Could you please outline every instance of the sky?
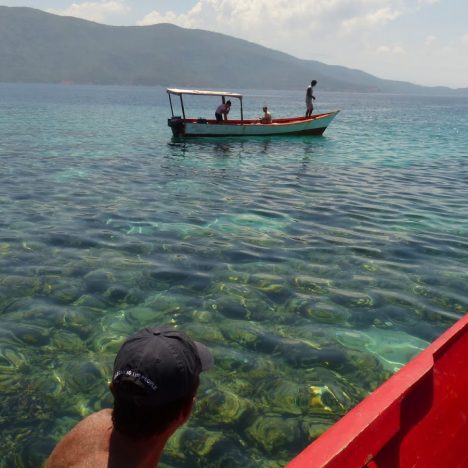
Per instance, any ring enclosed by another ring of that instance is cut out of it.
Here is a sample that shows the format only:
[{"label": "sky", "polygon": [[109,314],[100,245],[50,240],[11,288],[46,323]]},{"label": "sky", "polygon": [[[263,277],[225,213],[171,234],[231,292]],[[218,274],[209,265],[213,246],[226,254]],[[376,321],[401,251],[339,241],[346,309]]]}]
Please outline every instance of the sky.
[{"label": "sky", "polygon": [[147,25],[166,22],[184,27],[219,32],[288,53],[298,58],[315,60],[332,65],[340,65],[368,72],[380,78],[400,80],[430,86],[468,87],[468,0],[90,0],[86,1],[76,0],[0,0],[0,4],[7,6],[25,6],[39,9],[55,14],[73,16],[111,25]]}]

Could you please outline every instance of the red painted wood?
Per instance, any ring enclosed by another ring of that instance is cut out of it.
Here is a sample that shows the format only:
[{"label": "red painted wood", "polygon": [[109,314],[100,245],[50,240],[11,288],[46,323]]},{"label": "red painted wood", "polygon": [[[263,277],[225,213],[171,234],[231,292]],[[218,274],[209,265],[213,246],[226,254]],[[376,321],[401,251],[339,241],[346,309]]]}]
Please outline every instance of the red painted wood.
[{"label": "red painted wood", "polygon": [[286,468],[457,468],[468,467],[468,313],[429,346],[334,425],[288,464]]}]

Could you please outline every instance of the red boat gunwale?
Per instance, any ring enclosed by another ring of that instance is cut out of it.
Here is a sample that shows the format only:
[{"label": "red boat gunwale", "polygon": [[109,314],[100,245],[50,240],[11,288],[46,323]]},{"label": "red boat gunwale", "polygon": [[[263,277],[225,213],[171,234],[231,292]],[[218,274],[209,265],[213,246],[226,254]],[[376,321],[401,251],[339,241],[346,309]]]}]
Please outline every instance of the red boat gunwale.
[{"label": "red boat gunwale", "polygon": [[241,120],[237,119],[231,119],[220,121],[213,119],[202,119],[202,123],[199,118],[180,118],[181,122],[186,123],[200,123],[208,124],[213,125],[250,125],[273,126],[294,124],[299,122],[319,120],[323,118],[328,117],[336,112],[326,112],[328,113],[316,114],[310,117],[301,116],[285,118],[277,118],[273,119],[271,123],[267,124],[261,123],[259,119],[245,119]]},{"label": "red boat gunwale", "polygon": [[286,468],[384,468],[423,468],[468,467],[468,318],[467,314],[388,380],[329,429],[288,464]]}]

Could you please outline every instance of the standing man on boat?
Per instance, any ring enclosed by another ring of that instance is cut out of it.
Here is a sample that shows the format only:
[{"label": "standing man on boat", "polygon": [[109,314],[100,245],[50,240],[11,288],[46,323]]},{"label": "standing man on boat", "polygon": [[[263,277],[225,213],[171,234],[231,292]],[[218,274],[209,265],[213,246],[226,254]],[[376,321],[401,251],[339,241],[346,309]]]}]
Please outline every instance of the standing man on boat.
[{"label": "standing man on boat", "polygon": [[313,89],[317,82],[316,80],[312,80],[310,85],[307,87],[306,94],[305,103],[306,101],[306,112],[305,116],[309,118],[312,114],[313,110],[313,100],[317,99],[314,97],[313,93]]},{"label": "standing man on boat", "polygon": [[202,344],[194,341],[186,334],[178,330],[166,327],[145,328],[125,341],[116,356],[110,389],[114,398],[114,409],[105,409],[92,414],[76,425],[57,445],[46,463],[46,468],[83,467],[104,468],[121,466],[130,467],[154,467],[158,464],[166,442],[174,432],[188,420],[192,411],[199,382],[199,373],[213,366],[213,358],[209,350]]},{"label": "standing man on boat", "polygon": [[227,116],[230,110],[231,105],[231,101],[229,99],[226,103],[222,103],[222,104],[218,106],[215,112],[215,116],[217,121],[220,122],[223,120],[223,114],[224,116],[224,120],[227,120]]}]

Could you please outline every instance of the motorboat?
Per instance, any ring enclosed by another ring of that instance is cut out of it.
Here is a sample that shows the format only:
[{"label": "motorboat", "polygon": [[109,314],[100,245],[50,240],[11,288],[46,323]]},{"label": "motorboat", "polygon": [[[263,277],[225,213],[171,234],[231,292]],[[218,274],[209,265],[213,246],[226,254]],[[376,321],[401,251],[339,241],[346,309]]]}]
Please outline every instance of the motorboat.
[{"label": "motorboat", "polygon": [[[210,91],[167,88],[172,116],[168,120],[168,125],[172,130],[174,137],[211,137],[244,136],[289,135],[322,135],[339,111],[330,112],[313,115],[309,117],[299,116],[295,117],[277,118],[272,119],[270,123],[263,123],[261,119],[244,119],[243,110],[243,95],[238,93],[219,91]],[[183,100],[183,95],[210,96],[221,97],[221,102],[225,104],[227,99],[233,98],[238,100],[240,104],[240,119],[225,119],[221,121],[213,119],[187,117]],[[174,115],[174,104],[172,100],[173,96],[178,96],[180,101],[181,115]]]}]

